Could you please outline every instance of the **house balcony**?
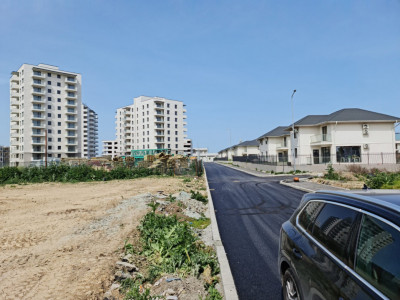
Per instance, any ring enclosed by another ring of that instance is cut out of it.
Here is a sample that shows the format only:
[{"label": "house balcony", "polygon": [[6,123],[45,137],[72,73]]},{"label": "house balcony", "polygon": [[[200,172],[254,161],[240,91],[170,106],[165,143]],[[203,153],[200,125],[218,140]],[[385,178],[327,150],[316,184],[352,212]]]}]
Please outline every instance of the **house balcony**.
[{"label": "house balcony", "polygon": [[64,113],[67,115],[76,115],[77,113],[77,111],[75,110],[66,110],[68,111]]},{"label": "house balcony", "polygon": [[157,117],[155,121],[155,123],[164,123],[164,118]]},{"label": "house balcony", "polygon": [[67,149],[66,152],[69,153],[77,153],[78,151],[77,147],[76,149],[75,146],[71,146],[74,148]]},{"label": "house balcony", "polygon": [[11,135],[11,138],[17,138],[21,135],[18,133],[11,133],[10,137]]},{"label": "house balcony", "polygon": [[38,99],[33,98],[31,101],[33,103],[45,103],[45,102],[44,98]]},{"label": "house balcony", "polygon": [[314,135],[310,137],[310,143],[313,145],[331,145],[332,143],[331,139],[331,135],[329,134],[317,134],[319,135]]},{"label": "house balcony", "polygon": [[20,118],[18,117],[11,117],[11,119],[10,120],[14,122],[19,122],[20,120]]},{"label": "house balcony", "polygon": [[164,131],[162,131],[156,130],[155,134],[156,138],[158,136],[162,136],[163,138],[164,134]]},{"label": "house balcony", "polygon": [[32,151],[34,153],[45,153],[45,151],[44,147],[39,147],[41,148],[33,148]]},{"label": "house balcony", "polygon": [[288,145],[286,144],[276,144],[276,149],[279,150],[288,150]]},{"label": "house balcony", "polygon": [[[73,138],[78,136],[77,135],[76,132],[75,134],[67,134],[68,139],[69,138]],[[69,128],[68,130],[70,130]]]},{"label": "house balcony", "polygon": [[14,98],[18,98],[19,100],[20,94],[20,93],[14,90],[12,90],[11,93],[11,97]]},{"label": "house balcony", "polygon": [[37,79],[45,79],[45,74],[42,72],[36,72],[34,71],[33,75],[32,73],[32,78]]},{"label": "house balcony", "polygon": [[[67,127],[67,130],[72,131],[77,131],[77,127]],[[68,122],[70,122],[69,120]]]},{"label": "house balcony", "polygon": [[15,145],[13,146],[19,145],[19,139],[17,139],[13,138],[12,140],[11,138],[11,145]]},{"label": "house balcony", "polygon": [[20,112],[20,110],[18,109],[13,108],[9,111],[13,114],[19,114]]}]

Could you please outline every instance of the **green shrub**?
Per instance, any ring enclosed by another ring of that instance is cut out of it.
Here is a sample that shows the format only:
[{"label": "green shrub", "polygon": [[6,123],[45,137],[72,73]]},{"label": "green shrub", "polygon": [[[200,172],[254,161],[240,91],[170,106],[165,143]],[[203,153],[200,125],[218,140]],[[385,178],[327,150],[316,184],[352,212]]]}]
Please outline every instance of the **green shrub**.
[{"label": "green shrub", "polygon": [[400,186],[400,173],[377,172],[376,172],[375,174],[368,174],[366,177],[366,183],[369,188],[376,189],[382,189],[380,188],[388,189],[399,188]]},{"label": "green shrub", "polygon": [[190,191],[191,193],[191,198],[201,202],[206,203],[208,202],[207,198],[203,196],[200,192],[196,192],[192,190]]},{"label": "green shrub", "polygon": [[332,180],[339,180],[340,178],[339,174],[336,172],[335,171],[332,165],[333,164],[329,164],[326,170],[327,172],[327,174],[325,174],[324,178]]}]

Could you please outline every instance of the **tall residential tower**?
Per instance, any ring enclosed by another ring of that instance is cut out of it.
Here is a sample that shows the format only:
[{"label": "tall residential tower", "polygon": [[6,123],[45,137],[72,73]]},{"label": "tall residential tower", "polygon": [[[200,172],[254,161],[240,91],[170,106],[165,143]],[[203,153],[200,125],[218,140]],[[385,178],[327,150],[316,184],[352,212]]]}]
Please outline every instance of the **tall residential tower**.
[{"label": "tall residential tower", "polygon": [[77,73],[62,71],[57,67],[44,64],[35,65],[23,64],[18,70],[13,72],[10,81],[10,109],[11,113],[10,136],[10,164],[14,166],[20,165],[43,164],[45,160],[51,161],[69,157],[82,157],[84,153],[83,144],[84,127],[82,127],[83,109],[81,98],[81,75]]}]

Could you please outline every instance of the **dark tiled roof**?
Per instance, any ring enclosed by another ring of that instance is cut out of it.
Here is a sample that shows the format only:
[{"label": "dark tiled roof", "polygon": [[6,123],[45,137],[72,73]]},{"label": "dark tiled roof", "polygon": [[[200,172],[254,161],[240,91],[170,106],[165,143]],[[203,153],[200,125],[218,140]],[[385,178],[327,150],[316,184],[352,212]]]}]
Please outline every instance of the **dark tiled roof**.
[{"label": "dark tiled roof", "polygon": [[256,139],[253,140],[245,141],[234,146],[232,147],[245,146],[258,146],[259,144],[258,140]]},{"label": "dark tiled roof", "polygon": [[[295,122],[295,126],[300,126],[315,125],[330,122],[340,122],[363,121],[393,121],[400,120],[400,117],[396,117],[384,114],[374,112],[357,108],[348,108],[340,110],[328,115],[309,115]],[[285,130],[290,130],[289,125]]]},{"label": "dark tiled roof", "polygon": [[274,129],[266,133],[258,138],[259,139],[266,137],[278,137],[286,135],[288,135],[288,132],[284,130],[289,126],[279,126]]}]

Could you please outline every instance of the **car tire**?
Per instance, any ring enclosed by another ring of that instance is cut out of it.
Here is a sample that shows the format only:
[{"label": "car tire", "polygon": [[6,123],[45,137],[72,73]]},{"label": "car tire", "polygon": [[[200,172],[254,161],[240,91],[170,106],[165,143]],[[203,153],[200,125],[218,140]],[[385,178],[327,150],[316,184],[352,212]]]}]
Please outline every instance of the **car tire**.
[{"label": "car tire", "polygon": [[303,298],[300,291],[298,281],[292,270],[289,267],[285,272],[282,279],[283,297],[284,300],[302,300]]}]

